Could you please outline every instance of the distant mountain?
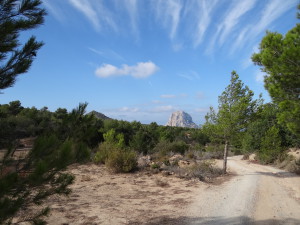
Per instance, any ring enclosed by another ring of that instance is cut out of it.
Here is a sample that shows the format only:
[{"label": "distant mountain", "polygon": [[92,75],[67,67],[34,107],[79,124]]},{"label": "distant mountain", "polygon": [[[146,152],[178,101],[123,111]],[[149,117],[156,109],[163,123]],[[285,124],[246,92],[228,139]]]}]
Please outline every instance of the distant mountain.
[{"label": "distant mountain", "polygon": [[108,117],[101,113],[94,110],[90,112],[89,111],[88,115],[91,114],[93,114],[96,118],[104,120],[110,120],[112,119]]},{"label": "distant mountain", "polygon": [[197,128],[199,127],[193,122],[193,121],[191,116],[187,113],[183,111],[176,111],[178,112],[173,112],[169,119],[168,124],[167,122],[166,126],[180,127]]}]

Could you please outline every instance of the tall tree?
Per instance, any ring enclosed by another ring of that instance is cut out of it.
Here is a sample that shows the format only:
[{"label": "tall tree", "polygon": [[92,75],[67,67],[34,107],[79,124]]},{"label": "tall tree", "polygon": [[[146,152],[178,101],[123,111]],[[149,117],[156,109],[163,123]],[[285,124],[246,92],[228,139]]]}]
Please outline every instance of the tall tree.
[{"label": "tall tree", "polygon": [[238,75],[234,70],[231,74],[231,78],[230,83],[222,94],[219,99],[218,113],[212,107],[210,113],[207,114],[206,119],[206,123],[203,128],[209,132],[212,137],[220,138],[225,145],[224,150],[224,157],[223,170],[226,174],[227,166],[227,158],[229,145],[234,145],[241,146],[241,138],[244,133],[245,132],[250,121],[253,113],[256,109],[256,101],[252,101],[253,93],[247,86],[244,86]]},{"label": "tall tree", "polygon": [[40,0],[0,0],[0,90],[13,86],[17,76],[28,71],[38,50],[39,50],[44,43],[36,41],[35,37],[33,36],[20,48],[21,43],[18,39],[21,31],[23,31],[35,28],[44,22],[44,17],[46,13],[44,9],[40,8],[41,2]]},{"label": "tall tree", "polygon": [[[300,58],[300,24],[296,24],[296,26],[289,31],[285,36],[276,32],[267,32],[266,36],[261,41],[258,53],[253,54],[252,60],[255,64],[260,66],[262,71],[267,74],[264,79],[265,87],[268,91],[274,103],[278,104],[280,110],[278,114],[278,119],[281,124],[285,124],[291,132],[300,137]],[[300,3],[297,8],[300,10]],[[298,12],[298,17],[300,20],[300,15]]]}]

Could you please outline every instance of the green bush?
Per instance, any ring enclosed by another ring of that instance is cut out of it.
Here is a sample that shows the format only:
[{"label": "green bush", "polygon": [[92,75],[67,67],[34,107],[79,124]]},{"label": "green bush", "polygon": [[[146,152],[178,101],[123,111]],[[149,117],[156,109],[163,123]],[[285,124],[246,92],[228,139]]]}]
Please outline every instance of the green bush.
[{"label": "green bush", "polygon": [[114,145],[108,142],[104,142],[100,144],[97,152],[94,157],[94,162],[96,163],[100,163],[105,164],[106,159],[107,161],[108,156],[110,153],[115,147]]},{"label": "green bush", "polygon": [[158,153],[160,157],[167,156],[170,152],[177,153],[183,154],[188,150],[189,146],[183,141],[179,141],[171,142],[163,140],[157,144],[153,150],[154,153]]},{"label": "green bush", "polygon": [[113,149],[113,151],[109,152],[108,157],[105,162],[105,165],[113,172],[118,173],[125,172],[130,172],[136,169],[137,167],[137,157],[135,152],[130,150],[117,149]]},{"label": "green bush", "polygon": [[89,160],[90,160],[91,152],[91,151],[86,144],[82,143],[80,143],[76,145],[75,150],[75,157],[77,162],[85,162]]},{"label": "green bush", "polygon": [[123,172],[130,172],[136,169],[137,167],[137,156],[135,152],[131,150],[126,150],[119,147],[118,146],[108,142],[104,142],[100,144],[98,151],[95,155],[94,158],[94,162],[98,163],[102,163],[106,165],[111,171],[116,173]]}]

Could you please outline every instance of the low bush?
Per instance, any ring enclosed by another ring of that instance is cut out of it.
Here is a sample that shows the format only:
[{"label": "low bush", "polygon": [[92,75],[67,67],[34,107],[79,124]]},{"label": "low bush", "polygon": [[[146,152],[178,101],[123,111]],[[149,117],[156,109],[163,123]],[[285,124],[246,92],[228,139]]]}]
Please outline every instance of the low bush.
[{"label": "low bush", "polygon": [[135,152],[131,150],[125,149],[123,149],[113,144],[106,142],[104,142],[100,144],[98,151],[95,155],[94,158],[94,162],[97,163],[102,163],[106,165],[108,169],[115,173],[126,172],[130,172],[136,169],[137,167],[137,156]]},{"label": "low bush", "polygon": [[179,141],[171,142],[163,140],[158,143],[153,150],[153,153],[157,153],[160,157],[166,156],[172,152],[172,153],[176,153],[183,154],[189,149],[189,145],[187,144],[183,141]]},{"label": "low bush", "polygon": [[94,162],[96,163],[100,163],[105,164],[105,162],[107,159],[110,153],[115,147],[113,144],[106,142],[104,142],[99,145],[98,150],[95,155],[94,158]]},{"label": "low bush", "polygon": [[215,178],[223,174],[223,170],[221,168],[215,167],[213,162],[211,161],[203,161],[191,167],[188,172],[190,178],[197,178],[201,181],[206,181],[207,179],[209,180],[213,178]]},{"label": "low bush", "polygon": [[105,162],[105,164],[111,171],[116,173],[125,172],[130,172],[136,169],[137,167],[137,157],[135,152],[131,150],[115,149],[113,151],[109,152],[108,156]]}]

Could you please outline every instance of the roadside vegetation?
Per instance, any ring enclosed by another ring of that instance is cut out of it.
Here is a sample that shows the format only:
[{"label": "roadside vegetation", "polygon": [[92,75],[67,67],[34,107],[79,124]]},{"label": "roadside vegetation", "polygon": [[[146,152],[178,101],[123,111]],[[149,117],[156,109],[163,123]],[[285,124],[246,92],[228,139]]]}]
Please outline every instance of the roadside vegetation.
[{"label": "roadside vegetation", "polygon": [[[98,164],[104,164],[114,173],[126,173],[143,169],[156,173],[160,172],[167,176],[174,174],[179,177],[208,181],[226,172],[227,154],[256,154],[256,160],[264,164],[293,162],[292,171],[299,173],[300,163],[291,156],[286,155],[286,150],[300,147],[300,78],[300,46],[300,24],[298,24],[284,36],[275,32],[268,32],[260,44],[260,52],[253,55],[252,59],[266,74],[265,85],[273,101],[265,104],[263,98],[253,99],[254,93],[240,80],[236,71],[232,72],[230,82],[219,98],[219,104],[217,109],[212,108],[207,115],[205,124],[200,129],[160,126],[154,122],[146,125],[137,121],[131,122],[97,118],[94,114],[86,114],[87,103],[80,103],[78,107],[70,111],[61,107],[54,112],[50,112],[47,107],[39,109],[34,107],[26,108],[17,100],[0,106],[0,224],[9,224],[16,213],[32,204],[40,205],[47,197],[56,194],[70,194],[69,186],[75,178],[65,170],[70,164],[92,162]],[[39,8],[41,1],[25,0],[18,8],[19,1],[0,1],[0,90],[13,86],[17,76],[27,71],[42,44],[33,37],[19,50],[18,32],[41,25],[46,11]],[[50,210],[46,208],[28,215],[17,222],[31,222],[35,224],[44,224],[43,218]],[[223,170],[216,168],[213,159],[224,159]],[[17,156],[21,149],[27,149],[22,157]],[[30,144],[24,144],[24,140],[29,140]],[[167,185],[158,181],[161,186]]]}]

